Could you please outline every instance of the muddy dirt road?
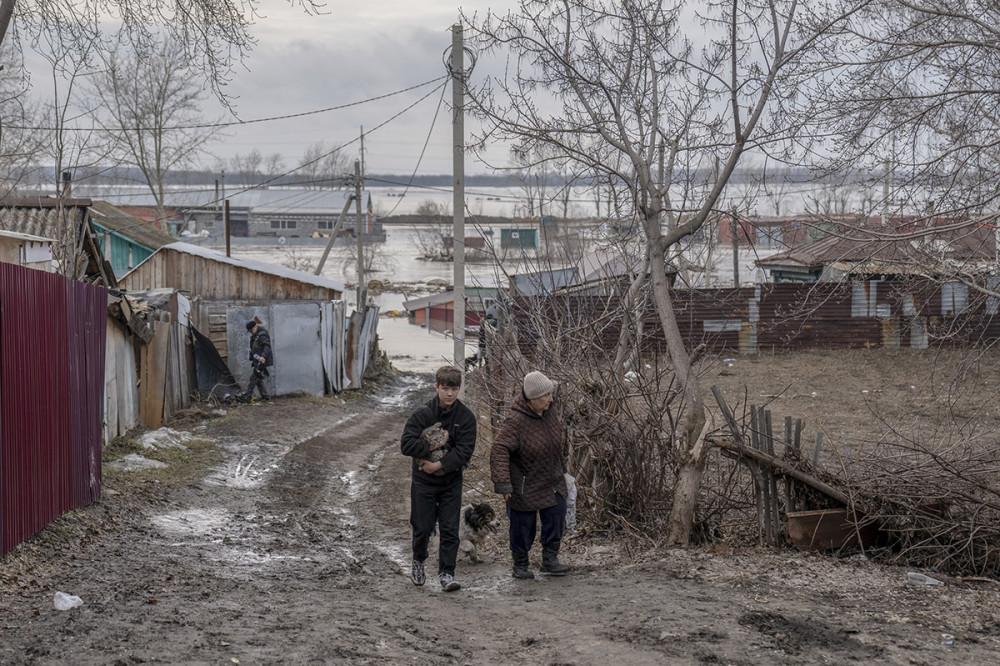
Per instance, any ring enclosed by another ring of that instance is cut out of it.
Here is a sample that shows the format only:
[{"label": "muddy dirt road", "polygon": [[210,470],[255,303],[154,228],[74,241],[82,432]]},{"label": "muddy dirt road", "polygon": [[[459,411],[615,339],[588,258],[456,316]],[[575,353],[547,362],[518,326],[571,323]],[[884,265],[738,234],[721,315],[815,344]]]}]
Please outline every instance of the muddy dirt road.
[{"label": "muddy dirt road", "polygon": [[[408,463],[398,452],[398,434],[413,405],[432,396],[428,376],[401,374],[365,395],[325,398],[291,398],[230,409],[226,414],[189,415],[172,426],[199,437],[186,448],[143,453],[170,461],[164,470],[106,473],[102,502],[65,517],[0,562],[0,664],[383,664],[406,663],[509,664],[694,664],[991,663],[1000,658],[1000,612],[995,588],[952,583],[942,587],[907,585],[904,571],[885,569],[862,560],[836,560],[784,551],[747,553],[673,550],[624,555],[617,544],[569,540],[564,558],[575,570],[564,578],[511,579],[503,534],[481,564],[460,563],[456,574],[464,589],[443,594],[432,577],[423,588],[408,580]],[[471,499],[502,505],[481,480],[486,446],[481,445],[475,464],[480,481],[467,483]],[[79,596],[84,605],[67,611],[54,610],[56,590]]]}]

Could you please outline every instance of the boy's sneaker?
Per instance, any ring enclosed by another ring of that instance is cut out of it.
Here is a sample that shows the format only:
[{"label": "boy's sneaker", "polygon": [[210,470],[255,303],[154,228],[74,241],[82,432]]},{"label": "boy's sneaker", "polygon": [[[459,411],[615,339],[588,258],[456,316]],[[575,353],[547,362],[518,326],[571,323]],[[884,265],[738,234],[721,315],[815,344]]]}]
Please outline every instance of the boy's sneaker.
[{"label": "boy's sneaker", "polygon": [[414,559],[412,563],[411,574],[411,579],[414,584],[419,586],[424,585],[426,580],[425,573],[424,562]]},{"label": "boy's sneaker", "polygon": [[459,590],[461,586],[450,573],[441,573],[439,576],[440,583],[443,591],[448,592]]}]

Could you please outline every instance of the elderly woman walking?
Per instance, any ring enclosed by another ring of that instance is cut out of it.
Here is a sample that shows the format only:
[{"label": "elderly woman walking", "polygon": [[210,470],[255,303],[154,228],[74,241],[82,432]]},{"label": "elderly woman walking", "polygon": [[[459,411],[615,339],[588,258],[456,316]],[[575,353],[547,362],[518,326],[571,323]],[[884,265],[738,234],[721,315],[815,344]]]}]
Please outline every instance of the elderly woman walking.
[{"label": "elderly woman walking", "polygon": [[541,523],[542,572],[557,576],[565,575],[569,569],[557,560],[565,525],[568,493],[564,474],[566,470],[562,423],[552,408],[554,383],[541,372],[533,371],[524,377],[520,396],[515,399],[507,418],[494,440],[490,456],[491,475],[496,492],[504,496],[509,520],[510,547],[513,560],[513,577],[521,579],[535,578],[529,567],[529,551],[535,539],[538,519]]}]

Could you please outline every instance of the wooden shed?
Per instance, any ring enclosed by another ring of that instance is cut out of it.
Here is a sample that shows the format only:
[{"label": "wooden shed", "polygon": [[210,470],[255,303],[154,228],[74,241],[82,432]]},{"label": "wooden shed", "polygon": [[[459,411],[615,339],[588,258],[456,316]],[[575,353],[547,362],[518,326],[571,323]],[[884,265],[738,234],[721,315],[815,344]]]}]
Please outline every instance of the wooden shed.
[{"label": "wooden shed", "polygon": [[323,302],[341,299],[344,289],[343,283],[285,267],[249,259],[227,257],[224,253],[182,242],[177,242],[162,247],[120,279],[121,289],[142,291],[161,288],[173,288],[187,294],[192,301],[191,324],[210,339],[223,357],[227,358],[226,317],[228,309],[233,306],[260,305],[281,301]]}]

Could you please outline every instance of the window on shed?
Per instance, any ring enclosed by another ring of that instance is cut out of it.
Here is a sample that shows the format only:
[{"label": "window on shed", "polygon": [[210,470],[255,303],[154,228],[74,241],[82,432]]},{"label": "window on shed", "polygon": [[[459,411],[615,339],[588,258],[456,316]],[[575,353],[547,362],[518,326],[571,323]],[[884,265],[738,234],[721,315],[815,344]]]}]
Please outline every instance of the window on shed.
[{"label": "window on shed", "polygon": [[968,306],[968,286],[960,283],[944,283],[941,288],[942,310],[941,314],[945,316],[954,316],[963,312]]}]

